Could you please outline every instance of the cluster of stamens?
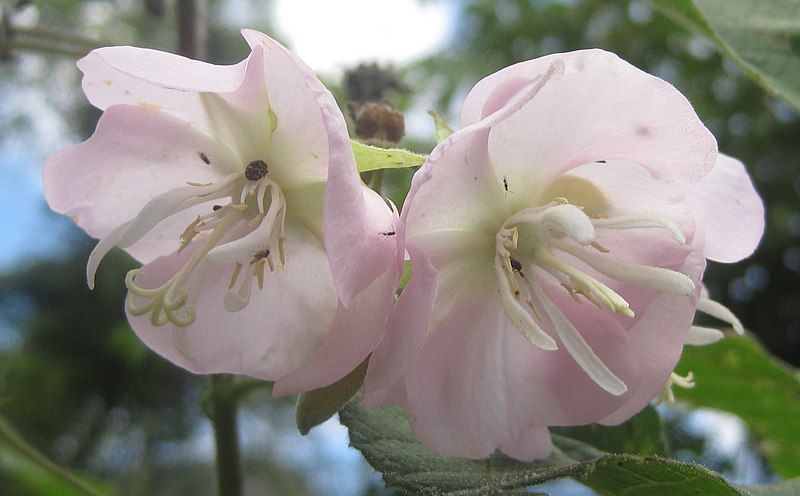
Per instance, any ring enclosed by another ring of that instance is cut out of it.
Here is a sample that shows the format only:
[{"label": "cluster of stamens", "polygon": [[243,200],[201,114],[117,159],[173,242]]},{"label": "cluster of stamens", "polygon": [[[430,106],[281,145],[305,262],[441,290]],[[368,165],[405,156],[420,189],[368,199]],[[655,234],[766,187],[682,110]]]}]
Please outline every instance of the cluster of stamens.
[{"label": "cluster of stamens", "polygon": [[264,286],[265,266],[272,272],[277,267],[273,256],[276,252],[281,266],[285,264],[284,240],[285,236],[286,200],[283,193],[276,183],[267,177],[268,167],[264,161],[257,160],[250,163],[243,173],[237,173],[211,185],[188,184],[198,190],[197,196],[190,193],[173,211],[166,214],[163,218],[196,204],[226,197],[230,200],[228,204],[214,205],[210,212],[193,220],[180,235],[178,254],[191,245],[193,250],[187,261],[168,281],[157,288],[149,289],[139,286],[135,280],[142,269],[134,269],[127,274],[125,283],[130,292],[126,307],[132,315],[150,314],[151,322],[155,327],[171,323],[182,328],[192,324],[196,317],[192,302],[197,297],[210,264],[233,264],[233,271],[224,301],[225,309],[235,312],[246,307],[249,302],[254,278],[261,290]]},{"label": "cluster of stamens", "polygon": [[660,228],[670,232],[677,243],[684,245],[686,241],[677,224],[659,215],[646,213],[612,218],[591,218],[579,207],[571,204],[561,197],[547,205],[524,210],[510,217],[495,237],[495,262],[503,308],[507,316],[523,335],[536,346],[546,350],[557,349],[557,344],[541,327],[549,323],[578,364],[601,386],[613,394],[623,394],[627,389],[626,385],[610,371],[595,354],[574,326],[543,289],[540,278],[546,273],[557,281],[575,301],[580,302],[584,299],[596,306],[629,317],[635,317],[629,304],[620,294],[596,278],[568,263],[569,257],[578,259],[599,273],[616,280],[639,286],[677,294],[687,295],[694,293],[694,285],[689,277],[667,268],[637,265],[616,259],[609,255],[609,250],[595,240],[595,231],[601,229]]}]

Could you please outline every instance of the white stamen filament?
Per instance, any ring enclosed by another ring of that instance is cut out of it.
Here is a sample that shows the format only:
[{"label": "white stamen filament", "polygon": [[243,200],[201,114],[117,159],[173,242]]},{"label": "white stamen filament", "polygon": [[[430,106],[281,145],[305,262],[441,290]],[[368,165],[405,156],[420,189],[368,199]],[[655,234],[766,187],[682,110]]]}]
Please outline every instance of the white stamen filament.
[{"label": "white stamen filament", "polygon": [[554,240],[551,245],[581,260],[599,272],[617,280],[660,291],[683,295],[688,295],[694,293],[695,287],[691,279],[680,272],[664,268],[640,265],[624,262],[611,257],[597,254],[571,245],[567,243]]},{"label": "white stamen filament", "polygon": [[708,315],[718,319],[732,326],[735,332],[740,335],[744,335],[744,328],[740,321],[730,309],[715,301],[708,298],[707,293],[701,295],[697,305],[697,310]]},{"label": "white stamen filament", "polygon": [[[213,212],[196,217],[179,236],[179,253],[202,233],[198,246],[180,269],[166,282],[159,287],[151,289],[141,287],[135,282],[142,269],[134,269],[127,274],[126,282],[130,295],[125,306],[134,317],[149,314],[152,326],[160,326],[171,323],[180,328],[191,325],[196,317],[194,303],[202,287],[206,272],[210,263],[236,263],[229,290],[224,299],[224,306],[231,311],[242,310],[249,302],[254,278],[260,289],[264,286],[265,265],[275,271],[271,248],[277,245],[281,264],[285,263],[284,244],[286,212],[286,199],[277,184],[265,176],[256,180],[245,180],[240,172],[225,177],[216,183],[208,185],[193,185],[174,189],[151,200],[134,219],[120,226],[98,243],[87,264],[87,279],[92,287],[94,274],[101,259],[114,246],[127,247],[137,242],[165,218],[195,205],[226,197],[231,199],[231,203],[214,207]],[[254,228],[250,233],[233,241],[223,242],[232,231],[243,226]],[[266,206],[265,197],[269,191],[270,201]]]},{"label": "white stamen filament", "polygon": [[718,329],[701,326],[692,325],[690,328],[686,338],[685,344],[695,346],[702,346],[716,343],[724,337],[724,334]]},{"label": "white stamen filament", "polygon": [[512,323],[527,340],[539,348],[545,350],[556,350],[558,347],[554,340],[546,333],[536,323],[531,316],[518,302],[519,293],[515,294],[509,282],[515,279],[513,277],[505,277],[505,273],[504,264],[501,255],[495,254],[495,269],[500,283],[501,303],[505,313]]},{"label": "white stamen filament", "polygon": [[619,229],[662,228],[668,230],[679,244],[684,245],[686,241],[685,237],[679,226],[672,220],[656,213],[642,213],[638,214],[621,216],[610,218],[591,219],[591,222],[595,228]]},{"label": "white stamen filament", "polygon": [[612,372],[594,352],[571,322],[549,298],[535,280],[528,280],[538,301],[541,305],[545,314],[555,329],[560,339],[576,362],[597,384],[610,393],[617,396],[624,394],[627,390],[626,384]]},{"label": "white stamen filament", "polygon": [[675,386],[685,389],[691,389],[695,387],[693,372],[689,372],[685,377],[672,372],[668,381],[661,393],[662,402],[664,400],[670,403],[675,403],[675,396],[673,390]]},{"label": "white stamen filament", "polygon": [[[628,263],[606,255],[610,251],[595,240],[595,229],[663,228],[669,231],[678,243],[684,244],[686,240],[676,223],[660,215],[647,213],[604,219],[590,219],[579,206],[571,205],[566,199],[558,199],[547,205],[523,210],[511,216],[495,237],[495,270],[499,285],[502,308],[509,319],[525,338],[541,349],[554,350],[558,344],[541,328],[548,322],[577,364],[600,386],[611,394],[620,395],[627,391],[627,386],[597,356],[575,327],[534,278],[540,276],[534,270],[540,269],[554,277],[577,302],[579,294],[595,305],[634,318],[634,313],[629,304],[621,295],[594,277],[566,262],[555,253],[555,249],[578,259],[599,273],[616,280],[651,289],[682,295],[692,295],[695,290],[694,282],[686,275],[670,269]],[[715,334],[699,330],[689,333],[698,340],[712,340]],[[674,383],[681,386],[691,383],[691,377],[675,379]],[[723,314],[712,302],[707,307],[717,315]]]}]

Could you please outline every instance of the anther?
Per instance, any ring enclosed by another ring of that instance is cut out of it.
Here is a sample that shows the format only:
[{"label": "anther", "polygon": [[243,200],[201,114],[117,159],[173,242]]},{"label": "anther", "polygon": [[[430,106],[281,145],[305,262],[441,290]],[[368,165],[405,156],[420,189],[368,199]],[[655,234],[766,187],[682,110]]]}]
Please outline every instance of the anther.
[{"label": "anther", "polygon": [[268,167],[266,163],[262,160],[254,160],[248,164],[244,172],[245,178],[252,181],[256,181],[261,179],[267,175],[268,171]]},{"label": "anther", "polygon": [[513,258],[510,258],[510,263],[512,268],[516,271],[520,273],[522,273],[522,267],[521,263],[517,260]]}]

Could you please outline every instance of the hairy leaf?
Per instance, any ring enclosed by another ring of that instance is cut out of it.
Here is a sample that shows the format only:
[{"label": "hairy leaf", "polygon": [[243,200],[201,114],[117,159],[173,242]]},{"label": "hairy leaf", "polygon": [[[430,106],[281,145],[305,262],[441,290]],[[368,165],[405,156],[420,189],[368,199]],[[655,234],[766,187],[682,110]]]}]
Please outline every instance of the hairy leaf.
[{"label": "hairy leaf", "polygon": [[800,109],[800,24],[800,6],[796,0],[652,0],[668,16],[689,29],[708,37],[722,53],[740,66],[751,78],[774,94],[785,99],[795,107]]},{"label": "hairy leaf", "polygon": [[[575,477],[603,495],[678,495],[743,496],[752,494],[749,489],[736,487],[728,483],[719,475],[701,466],[660,457],[625,454],[608,454],[580,441],[557,434],[552,435],[556,449],[549,459],[532,463],[521,463],[498,454],[484,460],[474,460],[436,455],[415,441],[403,412],[395,407],[361,408],[353,400],[340,413],[340,420],[348,428],[351,446],[361,451],[369,463],[382,474],[387,486],[398,489],[401,494],[452,496],[519,494],[519,489],[561,477]],[[759,496],[783,495],[793,487],[787,483],[758,489]]]},{"label": "hairy leaf", "polygon": [[688,402],[694,405],[729,411],[739,416],[746,422],[774,470],[785,478],[800,476],[800,382],[797,371],[780,362],[751,337],[729,337],[713,345],[701,347],[686,347],[677,369],[679,373],[694,372],[696,388],[677,392],[678,400]]},{"label": "hairy leaf", "polygon": [[391,168],[403,168],[421,166],[424,162],[427,156],[414,153],[407,150],[394,148],[381,148],[360,143],[356,141],[351,141],[357,165],[358,171],[363,172]]}]

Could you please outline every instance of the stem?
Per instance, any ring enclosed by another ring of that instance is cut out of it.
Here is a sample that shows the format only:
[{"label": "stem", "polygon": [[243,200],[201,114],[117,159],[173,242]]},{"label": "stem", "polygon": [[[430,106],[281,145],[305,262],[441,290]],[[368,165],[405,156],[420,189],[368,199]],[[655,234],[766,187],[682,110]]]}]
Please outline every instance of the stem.
[{"label": "stem", "polygon": [[89,496],[103,496],[104,493],[93,487],[70,472],[66,469],[56,464],[47,458],[34,448],[28,444],[0,417],[0,442],[7,444],[36,465],[82,494]]},{"label": "stem", "polygon": [[216,463],[218,496],[241,496],[243,492],[242,466],[239,445],[237,417],[238,401],[232,381],[234,377],[216,374],[211,376],[211,387],[209,397],[209,415],[214,429],[216,448]]},{"label": "stem", "polygon": [[206,34],[204,14],[204,2],[195,0],[177,0],[178,53],[186,57],[201,60],[206,59]]}]

